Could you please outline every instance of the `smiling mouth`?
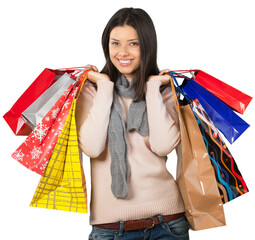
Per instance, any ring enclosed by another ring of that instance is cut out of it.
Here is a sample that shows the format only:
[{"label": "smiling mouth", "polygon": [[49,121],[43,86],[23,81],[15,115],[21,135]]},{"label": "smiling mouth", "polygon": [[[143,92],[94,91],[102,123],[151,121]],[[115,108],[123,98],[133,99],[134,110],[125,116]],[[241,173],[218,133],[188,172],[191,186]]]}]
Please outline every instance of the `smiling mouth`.
[{"label": "smiling mouth", "polygon": [[120,65],[122,66],[126,66],[130,65],[133,61],[133,59],[125,59],[127,60],[121,59],[117,59]]}]

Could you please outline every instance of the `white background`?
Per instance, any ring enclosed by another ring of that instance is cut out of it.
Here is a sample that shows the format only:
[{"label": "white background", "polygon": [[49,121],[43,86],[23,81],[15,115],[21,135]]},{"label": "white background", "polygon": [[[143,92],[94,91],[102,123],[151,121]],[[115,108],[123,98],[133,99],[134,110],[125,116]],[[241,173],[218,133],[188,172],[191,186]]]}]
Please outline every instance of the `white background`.
[{"label": "white background", "polygon": [[[104,58],[101,46],[101,34],[108,20],[121,7],[140,7],[147,11],[154,21],[158,37],[158,63],[160,68],[181,69],[199,68],[254,97],[254,74],[255,38],[254,31],[255,15],[253,1],[219,0],[207,1],[203,0],[187,1],[180,0],[156,1],[112,1],[50,0],[39,1],[25,0],[9,0],[0,2],[0,27],[1,90],[0,115],[3,116],[26,89],[45,67],[52,68],[83,66],[90,63],[102,68],[104,63]],[[91,228],[89,224],[89,215],[28,207],[40,179],[39,175],[30,171],[11,158],[12,154],[25,138],[20,136],[15,136],[1,116],[0,123],[1,134],[0,187],[0,217],[1,221],[0,230],[0,238],[5,240],[20,239],[64,239],[84,240],[88,238]],[[190,231],[191,240],[236,239],[251,239],[253,235],[254,217],[254,122],[255,100],[253,100],[242,117],[252,126],[232,145],[228,145],[250,190],[249,193],[225,205],[225,210],[227,226],[213,229],[194,232]],[[84,163],[89,199],[90,201],[90,170],[89,159],[85,158]],[[175,157],[172,153],[167,163],[170,172],[175,176]]]}]

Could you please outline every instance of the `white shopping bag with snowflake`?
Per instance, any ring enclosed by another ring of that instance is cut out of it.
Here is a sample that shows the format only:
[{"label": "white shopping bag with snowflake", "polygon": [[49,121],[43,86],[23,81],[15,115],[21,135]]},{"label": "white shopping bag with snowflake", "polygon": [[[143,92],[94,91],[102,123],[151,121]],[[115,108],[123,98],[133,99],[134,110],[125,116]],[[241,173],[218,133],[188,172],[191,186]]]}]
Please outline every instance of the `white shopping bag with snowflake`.
[{"label": "white shopping bag with snowflake", "polygon": [[12,155],[12,157],[29,169],[41,175],[42,175],[46,167],[64,124],[70,110],[72,103],[77,92],[78,88],[71,85],[69,87],[62,95],[50,110],[26,139],[16,151]]}]

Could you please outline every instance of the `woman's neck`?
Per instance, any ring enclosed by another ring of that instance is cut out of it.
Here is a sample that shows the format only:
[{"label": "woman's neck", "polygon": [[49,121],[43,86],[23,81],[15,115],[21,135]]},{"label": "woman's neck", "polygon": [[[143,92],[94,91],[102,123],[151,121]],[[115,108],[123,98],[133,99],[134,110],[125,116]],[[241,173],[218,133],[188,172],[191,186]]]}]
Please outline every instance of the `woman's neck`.
[{"label": "woman's neck", "polygon": [[128,83],[128,86],[130,86],[132,79],[133,78],[126,78]]}]

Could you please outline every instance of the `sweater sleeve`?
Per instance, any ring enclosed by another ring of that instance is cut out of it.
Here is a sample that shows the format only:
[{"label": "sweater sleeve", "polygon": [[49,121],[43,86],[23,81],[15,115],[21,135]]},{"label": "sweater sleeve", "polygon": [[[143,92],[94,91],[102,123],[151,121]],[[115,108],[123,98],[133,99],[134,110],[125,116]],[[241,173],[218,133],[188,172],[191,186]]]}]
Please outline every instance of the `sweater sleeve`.
[{"label": "sweater sleeve", "polygon": [[106,80],[99,80],[97,83],[97,91],[92,84],[87,81],[85,82],[80,95],[77,101],[76,121],[77,127],[79,146],[84,153],[88,156],[92,158],[96,158],[102,153],[105,148],[107,137],[107,131],[109,122],[111,107],[113,99],[113,89],[114,83],[110,81]]},{"label": "sweater sleeve", "polygon": [[161,94],[159,89],[162,84],[160,80],[155,80],[146,82],[145,93],[147,108],[149,128],[149,141],[151,149],[153,152],[160,156],[165,156],[169,154],[178,144],[180,139],[180,135],[178,123],[178,116],[176,111],[175,106],[173,95],[171,87],[167,87]]}]

